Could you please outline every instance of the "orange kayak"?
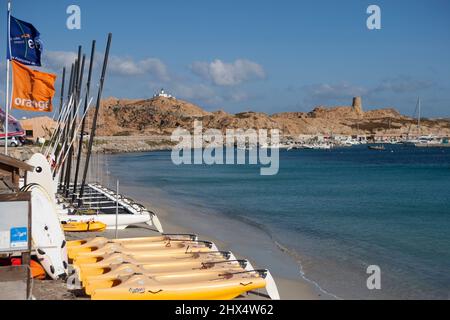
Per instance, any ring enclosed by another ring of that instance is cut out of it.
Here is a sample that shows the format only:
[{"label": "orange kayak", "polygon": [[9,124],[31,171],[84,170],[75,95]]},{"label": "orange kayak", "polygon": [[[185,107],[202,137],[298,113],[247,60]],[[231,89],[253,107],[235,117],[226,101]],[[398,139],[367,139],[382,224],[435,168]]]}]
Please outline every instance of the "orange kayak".
[{"label": "orange kayak", "polygon": [[88,222],[76,222],[62,223],[62,227],[65,232],[98,232],[103,231],[106,229],[107,225],[101,222],[94,221],[90,221]]}]

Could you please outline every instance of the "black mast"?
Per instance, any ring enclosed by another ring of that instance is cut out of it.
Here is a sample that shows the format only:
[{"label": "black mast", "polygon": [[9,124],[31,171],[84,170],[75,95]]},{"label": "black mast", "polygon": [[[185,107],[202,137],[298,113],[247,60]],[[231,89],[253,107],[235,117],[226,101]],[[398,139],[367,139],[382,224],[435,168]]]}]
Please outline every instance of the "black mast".
[{"label": "black mast", "polygon": [[84,116],[82,120],[80,136],[79,143],[77,159],[76,166],[74,181],[73,193],[72,198],[72,202],[74,202],[76,198],[77,185],[81,159],[82,150],[83,146],[83,141],[87,114],[85,114],[87,110],[90,91],[91,79],[94,60],[96,40],[92,40],[92,45],[90,61],[88,75],[86,91],[85,97],[85,101],[83,113]]},{"label": "black mast", "polygon": [[[66,124],[65,122],[63,131],[64,129],[62,136],[62,143],[61,147],[59,151],[57,149],[57,154],[56,158],[58,159],[61,152],[63,157],[64,156],[66,149],[65,140],[66,142],[67,136],[68,128],[70,121],[70,114],[71,110],[67,110],[68,114],[67,115]],[[67,94],[67,100],[69,104],[73,91],[74,77],[74,75],[75,69],[78,61],[74,61],[76,62],[72,64],[71,69],[70,77],[69,86]],[[60,162],[56,165],[60,166],[59,186],[62,190],[63,187],[63,183],[65,174],[65,162]],[[63,158],[59,160],[61,161],[65,160]],[[67,108],[70,108],[70,105],[68,105]],[[73,107],[73,102],[72,105]]]},{"label": "black mast", "polygon": [[73,118],[76,112],[77,105],[76,96],[76,92],[77,82],[79,78],[79,70],[81,62],[81,51],[79,46],[78,57],[75,63],[73,80],[71,93],[72,99],[72,107],[70,111],[69,110],[68,120],[66,124],[67,128],[65,136],[65,149],[62,158],[63,163],[65,171],[63,178],[63,192],[66,193],[67,189],[67,175],[69,167],[70,159],[67,155],[69,154],[71,146],[70,145],[71,125],[73,121]]},{"label": "black mast", "polygon": [[[85,55],[83,55],[79,71],[77,69],[76,78],[75,94],[76,100],[75,98],[76,103],[74,107],[73,118],[73,124],[71,130],[69,142],[69,153],[67,159],[66,177],[65,186],[65,194],[67,198],[69,196],[71,175],[72,161],[74,149],[73,141],[75,136],[75,131],[77,123],[77,108],[80,98],[80,93],[82,84],[83,76],[85,61]],[[81,46],[79,46],[79,57],[81,54]]]},{"label": "black mast", "polygon": [[64,66],[63,70],[62,79],[61,91],[60,100],[59,116],[60,116],[62,111],[64,98],[64,93],[65,79],[66,69]]},{"label": "black mast", "polygon": [[108,61],[111,42],[113,34],[109,33],[107,43],[103,64],[102,72],[100,80],[98,93],[95,111],[94,113],[93,120],[88,147],[87,153],[82,182],[80,189],[79,200],[78,205],[81,207],[83,194],[89,167],[89,163],[94,139],[96,130],[96,126],[101,100],[103,88],[106,72]]}]

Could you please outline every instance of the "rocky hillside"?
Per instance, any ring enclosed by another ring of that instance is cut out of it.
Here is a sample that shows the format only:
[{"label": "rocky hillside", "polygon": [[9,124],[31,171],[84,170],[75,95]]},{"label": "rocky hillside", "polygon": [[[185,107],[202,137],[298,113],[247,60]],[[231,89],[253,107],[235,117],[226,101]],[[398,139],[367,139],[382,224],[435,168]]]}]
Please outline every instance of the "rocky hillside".
[{"label": "rocky hillside", "polygon": [[[271,115],[263,113],[249,112],[234,114],[229,114],[223,111],[207,112],[194,104],[172,98],[157,97],[147,100],[130,100],[111,98],[104,100],[102,104],[98,126],[98,136],[167,135],[180,126],[192,131],[194,119],[202,120],[204,128],[214,128],[224,130],[228,128],[280,129],[284,136],[294,136],[302,134],[383,134],[398,135],[407,134],[411,127],[415,129],[416,120],[402,115],[393,108],[365,111],[363,110],[361,98],[355,98],[351,106],[326,107],[322,106],[316,107],[310,113],[296,112],[288,112]],[[450,135],[450,120],[429,120],[423,119],[422,124],[422,134],[431,134]]]}]

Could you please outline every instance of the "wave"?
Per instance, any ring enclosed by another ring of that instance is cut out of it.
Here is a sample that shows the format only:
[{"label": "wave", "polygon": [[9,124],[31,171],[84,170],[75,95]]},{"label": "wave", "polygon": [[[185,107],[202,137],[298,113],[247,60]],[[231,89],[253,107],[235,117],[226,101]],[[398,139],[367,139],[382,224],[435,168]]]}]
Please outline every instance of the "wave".
[{"label": "wave", "polygon": [[277,249],[294,259],[297,264],[299,268],[300,277],[305,281],[311,284],[318,290],[322,293],[337,300],[342,300],[344,299],[328,291],[318,284],[319,283],[307,277],[304,271],[303,265],[301,259],[301,255],[294,249],[290,248],[286,245],[282,243],[270,229],[265,225],[243,216],[236,215],[232,216],[226,215],[226,217],[236,220],[258,229],[267,235],[271,240]]}]

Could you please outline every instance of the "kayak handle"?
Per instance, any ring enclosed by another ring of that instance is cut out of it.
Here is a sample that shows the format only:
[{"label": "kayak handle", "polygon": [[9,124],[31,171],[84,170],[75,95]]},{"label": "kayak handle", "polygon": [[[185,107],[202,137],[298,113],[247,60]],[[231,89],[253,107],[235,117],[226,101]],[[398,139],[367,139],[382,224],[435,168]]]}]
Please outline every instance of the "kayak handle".
[{"label": "kayak handle", "polygon": [[254,270],[239,272],[233,272],[221,274],[218,275],[221,276],[234,275],[247,274],[252,273],[256,273],[262,277],[264,279],[266,278],[268,270],[266,269],[262,269],[258,270]]},{"label": "kayak handle", "polygon": [[203,262],[201,265],[203,266],[199,269],[207,269],[215,265],[224,264],[231,262],[237,262],[239,263],[241,267],[245,268],[248,262],[247,260],[226,260],[224,261],[220,261],[214,262],[216,261],[207,262]]}]

